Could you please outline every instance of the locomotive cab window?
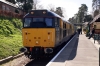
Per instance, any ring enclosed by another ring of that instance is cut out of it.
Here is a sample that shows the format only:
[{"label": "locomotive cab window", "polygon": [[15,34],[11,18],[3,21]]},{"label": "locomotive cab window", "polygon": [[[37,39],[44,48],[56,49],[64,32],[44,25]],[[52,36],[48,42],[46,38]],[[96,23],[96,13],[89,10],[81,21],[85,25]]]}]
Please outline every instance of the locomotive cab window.
[{"label": "locomotive cab window", "polygon": [[33,18],[33,22],[44,22],[44,19],[42,18]]},{"label": "locomotive cab window", "polygon": [[53,22],[54,24],[53,19],[54,18],[43,18],[37,17],[39,18],[25,18],[24,23],[24,27],[27,28],[53,28],[54,26]]},{"label": "locomotive cab window", "polygon": [[53,26],[52,25],[52,21],[53,23],[52,18],[45,18],[45,22],[47,27]]},{"label": "locomotive cab window", "polygon": [[32,21],[30,25],[31,28],[44,28],[45,26],[44,18],[38,17],[36,18],[32,18]]},{"label": "locomotive cab window", "polygon": [[24,27],[30,27],[30,24],[32,20],[31,18],[25,18]]}]

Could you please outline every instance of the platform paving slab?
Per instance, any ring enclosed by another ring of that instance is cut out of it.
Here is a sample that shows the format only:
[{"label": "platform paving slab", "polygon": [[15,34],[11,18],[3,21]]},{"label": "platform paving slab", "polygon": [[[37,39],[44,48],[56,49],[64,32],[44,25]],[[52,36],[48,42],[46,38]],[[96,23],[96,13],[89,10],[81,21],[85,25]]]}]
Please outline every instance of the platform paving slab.
[{"label": "platform paving slab", "polygon": [[99,66],[99,52],[90,40],[91,39],[88,39],[83,33],[81,36],[80,34],[78,38],[78,34],[70,43],[61,53],[50,65],[51,66]]}]

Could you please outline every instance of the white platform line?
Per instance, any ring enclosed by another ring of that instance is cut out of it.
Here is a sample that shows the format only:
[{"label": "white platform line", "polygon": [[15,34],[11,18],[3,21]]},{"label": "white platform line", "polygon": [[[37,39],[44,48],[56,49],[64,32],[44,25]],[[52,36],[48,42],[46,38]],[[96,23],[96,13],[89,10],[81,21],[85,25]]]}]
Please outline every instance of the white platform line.
[{"label": "white platform line", "polygon": [[65,48],[72,40],[76,35],[64,46],[56,55],[46,66],[50,66],[50,65],[58,56]]}]

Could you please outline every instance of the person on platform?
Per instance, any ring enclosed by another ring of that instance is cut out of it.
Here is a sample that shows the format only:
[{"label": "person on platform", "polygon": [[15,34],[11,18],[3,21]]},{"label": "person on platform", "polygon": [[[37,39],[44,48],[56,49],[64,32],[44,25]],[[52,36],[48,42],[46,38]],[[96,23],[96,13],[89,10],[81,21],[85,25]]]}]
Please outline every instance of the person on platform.
[{"label": "person on platform", "polygon": [[90,35],[88,39],[91,39],[89,38],[93,37],[94,33],[95,33],[95,29],[93,28],[91,32],[90,30]]},{"label": "person on platform", "polygon": [[82,33],[82,29],[80,28],[77,30],[79,35],[81,33],[82,35],[81,31]]}]

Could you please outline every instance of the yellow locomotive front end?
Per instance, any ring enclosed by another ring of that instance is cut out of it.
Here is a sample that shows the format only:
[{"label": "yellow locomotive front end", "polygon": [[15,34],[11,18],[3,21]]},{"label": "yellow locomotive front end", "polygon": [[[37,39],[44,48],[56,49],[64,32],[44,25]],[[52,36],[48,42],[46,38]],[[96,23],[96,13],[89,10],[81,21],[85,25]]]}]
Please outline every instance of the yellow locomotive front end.
[{"label": "yellow locomotive front end", "polygon": [[23,28],[22,30],[23,34],[22,32],[23,38],[23,46],[27,48],[26,56],[27,54],[28,56],[31,55],[32,57],[30,58],[35,58],[42,55],[49,54],[53,53],[53,49],[55,44],[55,29],[53,28],[29,28],[31,29],[27,28]]},{"label": "yellow locomotive front end", "polygon": [[24,28],[23,30],[22,28],[23,36],[23,46],[28,47],[54,47],[55,41],[55,29],[53,28],[33,28],[27,29],[29,28]]},{"label": "yellow locomotive front end", "polygon": [[[48,54],[53,53],[53,49],[55,44],[55,29],[53,28],[29,28],[31,29],[27,28],[29,29],[26,28],[24,29],[22,29],[23,35],[23,46],[27,48],[29,53],[33,53],[32,55],[32,56],[36,57],[34,56],[39,56],[37,55],[39,53],[41,52],[43,54]],[[35,55],[34,52],[36,52],[38,53],[36,54]],[[42,54],[39,54],[40,55]]]}]

